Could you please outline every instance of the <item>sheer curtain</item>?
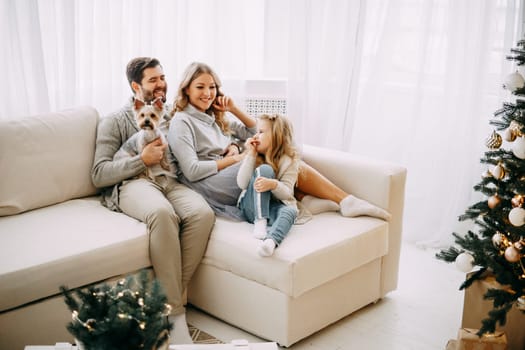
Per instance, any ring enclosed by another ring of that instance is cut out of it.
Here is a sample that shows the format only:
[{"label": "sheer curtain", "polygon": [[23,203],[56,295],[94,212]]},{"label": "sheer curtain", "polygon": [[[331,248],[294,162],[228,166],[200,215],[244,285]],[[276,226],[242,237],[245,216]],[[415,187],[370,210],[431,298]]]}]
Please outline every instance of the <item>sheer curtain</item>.
[{"label": "sheer curtain", "polygon": [[490,134],[489,120],[507,96],[501,87],[504,77],[512,71],[504,58],[518,37],[520,8],[517,1],[410,1],[397,0],[388,2],[374,1],[368,2],[364,39],[362,74],[358,91],[359,97],[349,151],[373,155],[405,164],[408,169],[406,196],[405,237],[410,240],[430,244],[440,245],[451,243],[453,231],[465,232],[456,218],[480,195],[471,189],[478,182],[484,169],[478,162],[486,148],[485,140]]},{"label": "sheer curtain", "polygon": [[464,232],[457,218],[474,201],[473,185],[479,181],[483,169],[478,161],[485,149],[484,143],[491,130],[487,122],[506,96],[501,87],[504,76],[513,70],[504,58],[518,37],[521,10],[518,1],[464,1],[364,0],[347,2],[296,1],[290,16],[291,39],[289,86],[290,114],[298,117],[304,141],[404,164],[408,170],[404,227],[404,239],[428,245],[442,245],[451,243],[452,232]]},{"label": "sheer curtain", "polygon": [[405,239],[421,242],[445,243],[458,228],[457,218],[477,195],[471,190],[484,169],[479,163],[490,128],[488,122],[493,113],[508,96],[501,87],[504,77],[516,68],[503,58],[519,36],[522,9],[520,0],[180,0],[0,0],[0,39],[4,46],[0,53],[0,64],[4,69],[4,80],[0,87],[3,104],[0,120],[87,104],[94,106],[104,115],[120,107],[131,94],[125,75],[125,66],[130,58],[141,55],[158,57],[162,63],[169,83],[168,98],[172,99],[182,71],[192,61],[208,62],[222,77],[226,91],[240,103],[254,81],[261,83],[278,81],[287,84],[288,113],[294,121],[299,141],[376,157],[402,164],[408,168],[404,232]]},{"label": "sheer curtain", "polygon": [[7,45],[5,50],[0,51],[0,64],[5,67],[6,79],[0,91],[7,101],[7,105],[0,113],[0,120],[65,108],[81,104],[94,105],[102,116],[120,107],[131,94],[125,75],[125,65],[134,56],[151,56],[160,58],[169,84],[168,98],[172,98],[182,71],[191,61],[202,61],[211,65],[227,83],[235,95],[241,95],[244,89],[242,79],[261,73],[260,63],[264,58],[261,42],[264,25],[264,0],[243,1],[239,0],[212,1],[208,0],[89,0],[0,0],[0,40]]}]

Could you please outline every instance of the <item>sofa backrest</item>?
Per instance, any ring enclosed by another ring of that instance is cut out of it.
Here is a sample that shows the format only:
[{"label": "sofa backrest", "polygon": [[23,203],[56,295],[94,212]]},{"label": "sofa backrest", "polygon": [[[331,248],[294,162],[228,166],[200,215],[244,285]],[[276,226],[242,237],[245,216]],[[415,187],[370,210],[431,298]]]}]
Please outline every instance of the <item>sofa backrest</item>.
[{"label": "sofa backrest", "polygon": [[98,112],[90,107],[79,107],[72,109],[14,120],[0,121],[0,216],[12,215],[72,199],[96,194],[96,190],[92,183],[90,174],[94,155],[97,125],[99,118]]}]

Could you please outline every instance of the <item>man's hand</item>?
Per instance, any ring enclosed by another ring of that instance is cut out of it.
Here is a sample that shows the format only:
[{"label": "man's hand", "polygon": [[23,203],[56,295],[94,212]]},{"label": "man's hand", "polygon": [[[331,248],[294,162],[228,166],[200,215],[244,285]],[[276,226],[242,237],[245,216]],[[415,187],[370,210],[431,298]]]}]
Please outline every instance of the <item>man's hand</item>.
[{"label": "man's hand", "polygon": [[141,158],[144,163],[147,167],[154,165],[159,164],[163,157],[167,146],[168,144],[162,143],[162,139],[158,138],[153,141],[145,146],[141,154]]}]

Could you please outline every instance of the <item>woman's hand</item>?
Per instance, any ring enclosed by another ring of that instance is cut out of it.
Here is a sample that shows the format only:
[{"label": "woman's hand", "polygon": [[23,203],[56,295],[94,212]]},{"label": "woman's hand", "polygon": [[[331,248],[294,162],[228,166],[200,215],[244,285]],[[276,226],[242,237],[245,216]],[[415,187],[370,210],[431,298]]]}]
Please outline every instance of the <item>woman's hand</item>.
[{"label": "woman's hand", "polygon": [[236,108],[235,104],[233,100],[233,99],[228,96],[218,96],[215,100],[213,104],[213,107],[220,111],[225,112],[230,112]]},{"label": "woman's hand", "polygon": [[227,148],[224,154],[224,157],[231,156],[235,155],[240,154],[240,150],[239,146],[235,143],[231,143]]},{"label": "woman's hand", "polygon": [[218,96],[213,103],[213,107],[217,110],[223,112],[230,112],[246,126],[246,127],[251,128],[256,126],[255,118],[253,118],[237,107],[234,102],[233,99],[228,96]]}]

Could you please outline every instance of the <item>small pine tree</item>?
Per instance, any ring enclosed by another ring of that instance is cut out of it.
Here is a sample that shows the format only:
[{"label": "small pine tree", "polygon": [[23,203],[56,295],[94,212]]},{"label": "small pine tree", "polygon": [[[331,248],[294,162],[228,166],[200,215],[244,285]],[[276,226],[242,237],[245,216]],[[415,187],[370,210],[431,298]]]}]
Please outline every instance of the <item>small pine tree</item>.
[{"label": "small pine tree", "polygon": [[[460,289],[468,288],[474,281],[483,279],[488,274],[493,275],[502,288],[489,289],[483,297],[493,302],[493,308],[482,322],[478,335],[495,331],[497,325],[505,325],[507,313],[515,303],[521,310],[525,312],[525,208],[525,100],[519,97],[525,96],[525,80],[518,71],[508,76],[503,87],[511,92],[511,101],[504,102],[502,108],[496,111],[490,123],[495,129],[487,140],[486,145],[489,149],[481,159],[481,164],[487,164],[488,169],[474,189],[485,195],[483,200],[470,206],[459,218],[460,221],[472,220],[477,231],[470,231],[465,235],[453,233],[456,245],[440,251],[436,257],[447,262],[456,262],[463,266],[463,271],[469,271],[475,266],[481,267],[466,278]],[[506,59],[516,61],[519,67],[525,63],[525,40],[521,40]]]},{"label": "small pine tree", "polygon": [[65,302],[72,314],[72,320],[67,326],[68,331],[88,350],[115,350],[119,349],[138,350],[151,350],[156,349],[167,341],[169,333],[173,326],[166,320],[171,307],[166,303],[167,297],[163,294],[159,281],[149,279],[147,270],[143,270],[139,275],[138,279],[131,276],[126,277],[112,286],[106,283],[99,286],[91,286],[85,289],[72,291],[65,286],[59,287]]}]

